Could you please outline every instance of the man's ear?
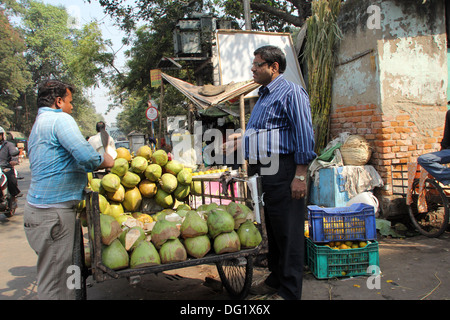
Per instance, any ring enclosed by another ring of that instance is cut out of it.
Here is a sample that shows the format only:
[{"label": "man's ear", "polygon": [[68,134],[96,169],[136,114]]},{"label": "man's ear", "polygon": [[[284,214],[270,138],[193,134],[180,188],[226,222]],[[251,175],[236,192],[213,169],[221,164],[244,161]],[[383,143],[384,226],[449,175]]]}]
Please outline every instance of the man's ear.
[{"label": "man's ear", "polygon": [[56,109],[61,109],[61,108],[60,104],[64,101],[63,100],[61,97],[57,97],[55,101],[55,105]]},{"label": "man's ear", "polygon": [[279,64],[278,62],[274,62],[271,66],[272,69],[273,67],[273,71],[277,73],[279,73]]}]

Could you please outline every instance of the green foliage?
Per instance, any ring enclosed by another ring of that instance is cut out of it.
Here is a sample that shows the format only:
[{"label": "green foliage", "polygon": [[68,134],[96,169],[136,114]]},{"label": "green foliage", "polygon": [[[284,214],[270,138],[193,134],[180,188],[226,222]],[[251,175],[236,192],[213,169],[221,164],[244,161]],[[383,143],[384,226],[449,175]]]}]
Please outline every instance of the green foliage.
[{"label": "green foliage", "polygon": [[[72,115],[78,122],[83,134],[92,135],[95,131],[95,123],[104,117],[96,113],[87,95],[89,89],[97,86],[99,82],[106,78],[106,70],[113,62],[113,55],[105,50],[110,43],[103,40],[98,24],[94,22],[84,25],[80,30],[70,28],[69,15],[63,6],[58,7],[31,0],[24,0],[20,2],[5,0],[0,8],[0,125],[27,133],[31,130],[38,108],[36,101],[37,86],[44,79],[57,79],[74,85],[77,90],[73,100],[74,110]],[[20,28],[14,28],[10,25],[7,14],[17,14],[20,19]],[[23,107],[18,110],[17,106]]]},{"label": "green foliage", "polygon": [[342,35],[337,23],[337,19],[341,5],[341,0],[318,0],[313,2],[313,13],[307,22],[307,39],[304,56],[308,64],[308,90],[310,101],[313,125],[316,135],[316,152],[319,154],[322,149],[326,146],[328,137],[328,126],[332,95],[332,78],[334,71],[336,49],[339,44]]},{"label": "green foliage", "polygon": [[26,62],[23,56],[26,46],[18,30],[11,25],[8,18],[8,12],[17,12],[18,8],[16,3],[12,3],[15,9],[7,10],[0,7],[0,125],[6,127],[10,127],[16,117],[17,101],[20,95],[24,93],[26,89],[31,83],[31,75],[27,68]]}]

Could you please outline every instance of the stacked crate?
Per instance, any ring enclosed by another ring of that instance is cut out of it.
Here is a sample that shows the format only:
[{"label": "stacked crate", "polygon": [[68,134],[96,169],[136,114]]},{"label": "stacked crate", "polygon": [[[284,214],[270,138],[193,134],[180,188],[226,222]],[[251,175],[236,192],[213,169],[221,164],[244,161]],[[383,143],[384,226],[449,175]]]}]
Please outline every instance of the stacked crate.
[{"label": "stacked crate", "polygon": [[378,244],[376,240],[376,230],[375,211],[373,206],[361,203],[356,203],[347,207],[325,208],[314,205],[308,206],[308,218],[309,234],[306,240],[306,255],[307,263],[315,277],[319,279],[326,279],[335,277],[367,275],[373,267],[369,269],[369,266],[375,266],[379,267],[379,257]]}]

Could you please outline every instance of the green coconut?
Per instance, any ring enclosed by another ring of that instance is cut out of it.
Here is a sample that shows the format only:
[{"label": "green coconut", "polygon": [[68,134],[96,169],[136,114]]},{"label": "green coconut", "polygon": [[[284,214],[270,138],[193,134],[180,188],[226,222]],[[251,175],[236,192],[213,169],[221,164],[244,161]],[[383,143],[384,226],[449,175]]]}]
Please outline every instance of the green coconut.
[{"label": "green coconut", "polygon": [[147,179],[145,179],[140,182],[138,187],[140,192],[143,197],[149,198],[153,198],[156,194],[157,190],[157,186],[156,183],[151,181]]},{"label": "green coconut", "polygon": [[164,219],[159,219],[155,224],[152,230],[151,235],[151,240],[155,247],[159,249],[166,241],[178,238],[180,234],[180,231],[177,227],[175,223],[168,221]]},{"label": "green coconut", "polygon": [[192,174],[188,169],[184,169],[177,173],[177,179],[180,185],[181,184],[186,185],[190,185],[192,182]]},{"label": "green coconut", "polygon": [[139,226],[134,226],[134,227],[127,229],[127,230],[124,237],[120,237],[120,240],[122,244],[127,251],[132,251],[137,245],[141,240],[145,240],[146,236],[144,230]]},{"label": "green coconut", "polygon": [[99,204],[99,208],[100,212],[104,214],[108,214],[110,209],[110,205],[108,201],[104,195],[98,194]]},{"label": "green coconut", "polygon": [[113,166],[111,169],[111,173],[113,173],[120,177],[124,176],[127,171],[128,173],[129,166],[128,162],[126,159],[122,158],[116,158]]},{"label": "green coconut", "polygon": [[181,184],[177,186],[178,187],[174,190],[173,194],[176,199],[180,201],[182,201],[188,197],[190,193],[190,185],[183,185]]},{"label": "green coconut", "polygon": [[230,232],[225,232],[218,235],[214,240],[214,245],[213,243],[214,251],[216,254],[220,254],[227,253],[236,252],[240,250],[240,243],[239,238],[236,232],[234,230]]},{"label": "green coconut", "polygon": [[92,191],[98,192],[100,191],[101,183],[102,179],[97,178],[93,178],[90,182],[90,187]]},{"label": "green coconut", "polygon": [[238,229],[241,224],[247,220],[248,215],[252,213],[252,210],[245,205],[240,203],[230,202],[227,206],[226,208],[227,212],[231,214],[232,215],[235,222],[235,229]]},{"label": "green coconut", "polygon": [[144,173],[148,165],[148,163],[147,159],[141,156],[137,156],[132,159],[130,167],[130,171],[132,171],[137,174]]},{"label": "green coconut", "polygon": [[142,201],[142,196],[138,188],[134,186],[134,188],[126,190],[124,200],[122,203],[123,206],[126,211],[131,212],[139,211],[140,206]]},{"label": "green coconut", "polygon": [[102,263],[107,267],[113,270],[117,270],[127,268],[129,265],[129,256],[127,252],[118,239],[115,239],[110,245],[106,245],[102,247]]},{"label": "green coconut", "polygon": [[191,208],[188,204],[184,203],[183,203],[179,205],[176,209],[177,212],[183,210],[191,210]]},{"label": "green coconut", "polygon": [[191,193],[196,196],[201,196],[202,194],[202,181],[192,181],[191,186]]},{"label": "green coconut", "polygon": [[163,167],[167,164],[168,160],[168,156],[166,152],[163,150],[161,149],[154,152],[151,157],[152,163],[160,165],[162,167]]},{"label": "green coconut", "polygon": [[147,160],[151,159],[152,151],[152,150],[149,146],[145,145],[139,148],[136,153],[136,156],[140,156],[145,158]]},{"label": "green coconut", "polygon": [[134,269],[135,268],[139,268],[146,267],[154,265],[158,265],[162,263],[158,252],[155,247],[152,243],[147,241],[141,240],[133,251],[130,256],[130,268]]},{"label": "green coconut", "polygon": [[179,262],[183,261],[187,259],[187,253],[185,248],[178,238],[174,239],[171,239],[166,241],[161,247],[159,252],[161,260],[162,263],[165,264]]},{"label": "green coconut", "polygon": [[206,235],[208,232],[208,226],[206,221],[195,211],[191,209],[186,215],[180,227],[180,232],[182,237],[186,239],[187,238],[191,238],[196,237],[202,235]]},{"label": "green coconut", "polygon": [[201,258],[205,256],[210,250],[211,248],[211,243],[209,237],[206,235],[201,235],[199,236],[185,239],[184,241],[184,245],[188,254],[193,257],[197,258]]},{"label": "green coconut", "polygon": [[114,192],[106,192],[106,195],[107,197],[110,201],[121,202],[124,200],[125,194],[125,189],[121,184],[118,189]]},{"label": "green coconut", "polygon": [[159,182],[162,189],[168,193],[172,193],[176,188],[178,184],[177,179],[173,174],[168,173],[164,173],[161,177]]},{"label": "green coconut", "polygon": [[246,220],[245,222],[241,224],[237,232],[241,245],[242,248],[253,248],[257,246],[261,243],[262,239],[262,238],[261,234],[253,222],[249,220]]},{"label": "green coconut", "polygon": [[144,173],[145,177],[149,180],[153,182],[156,182],[161,177],[162,173],[162,167],[158,164],[156,164],[152,163],[154,164],[149,164]]},{"label": "green coconut", "polygon": [[180,171],[184,169],[184,165],[180,162],[176,160],[169,160],[164,167],[166,172],[174,175],[177,176],[177,175]]},{"label": "green coconut", "polygon": [[209,233],[212,239],[222,233],[230,232],[234,230],[234,219],[227,211],[219,209],[214,209],[209,212],[207,219],[207,222]]},{"label": "green coconut", "polygon": [[159,188],[158,189],[155,196],[155,200],[157,204],[166,209],[169,209],[173,207],[174,205],[174,199],[172,195],[163,190]]},{"label": "green coconut", "polygon": [[110,245],[122,232],[120,225],[115,218],[109,215],[102,214],[101,213],[100,218],[101,240],[104,245]]},{"label": "green coconut", "polygon": [[121,179],[121,182],[124,187],[129,188],[133,188],[138,185],[141,180],[140,176],[134,172],[130,171],[127,171]]},{"label": "green coconut", "polygon": [[108,214],[109,215],[113,217],[117,220],[118,217],[124,213],[124,210],[122,204],[119,202],[111,202],[110,204],[110,208]]},{"label": "green coconut", "polygon": [[107,173],[101,180],[101,186],[108,192],[116,192],[119,187],[121,183],[120,177],[113,173]]}]

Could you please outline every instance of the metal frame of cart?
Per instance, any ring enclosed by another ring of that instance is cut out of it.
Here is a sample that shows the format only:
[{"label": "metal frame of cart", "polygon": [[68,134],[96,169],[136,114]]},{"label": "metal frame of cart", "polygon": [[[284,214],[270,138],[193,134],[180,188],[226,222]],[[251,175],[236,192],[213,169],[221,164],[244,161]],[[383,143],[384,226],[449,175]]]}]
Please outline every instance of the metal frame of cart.
[{"label": "metal frame of cart", "polygon": [[[259,226],[262,236],[262,241],[257,248],[247,249],[232,253],[220,254],[208,253],[204,258],[189,258],[185,261],[133,269],[129,268],[120,270],[113,270],[102,264],[102,249],[98,192],[86,192],[86,212],[88,227],[88,234],[94,233],[93,240],[89,239],[91,259],[91,268],[86,267],[84,261],[84,246],[80,215],[77,215],[74,248],[73,263],[81,268],[81,287],[76,292],[76,299],[86,299],[86,279],[91,274],[96,282],[102,282],[109,279],[128,278],[131,283],[142,275],[204,264],[216,264],[221,281],[228,292],[233,299],[244,299],[248,294],[251,285],[253,274],[253,261],[255,256],[267,252],[267,236],[264,219],[264,210],[262,202],[254,203],[248,198],[247,179],[233,177],[226,187],[233,191],[236,184],[243,194],[236,196],[232,191],[230,196],[219,191],[219,194],[205,194],[205,183],[220,182],[219,178],[210,179],[206,178],[198,179],[202,182],[202,193],[199,197],[204,204],[208,200],[216,199],[218,201],[228,200],[250,204],[259,208],[261,222]],[[261,199],[261,178],[257,176],[258,199]],[[224,191],[223,186],[220,191]]]}]

